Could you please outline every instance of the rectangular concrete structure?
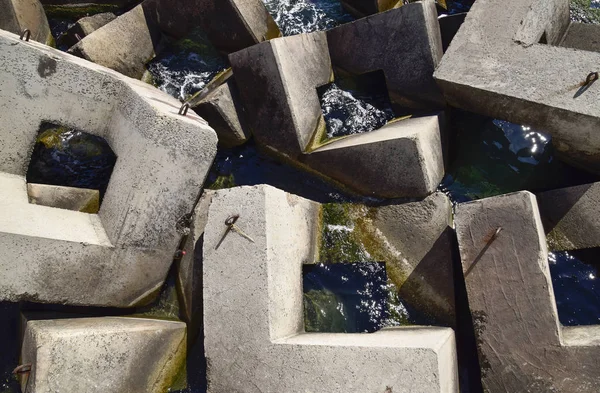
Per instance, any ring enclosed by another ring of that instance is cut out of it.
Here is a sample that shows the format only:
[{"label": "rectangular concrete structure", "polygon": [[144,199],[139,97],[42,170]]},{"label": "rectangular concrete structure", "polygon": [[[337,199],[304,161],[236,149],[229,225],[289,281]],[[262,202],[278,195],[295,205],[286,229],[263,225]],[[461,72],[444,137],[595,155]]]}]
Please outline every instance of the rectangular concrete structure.
[{"label": "rectangular concrete structure", "polygon": [[477,343],[484,391],[492,393],[501,392],[532,392],[590,393],[600,391],[600,342],[598,338],[599,326],[584,326],[564,328],[559,323],[548,263],[548,253],[541,219],[535,196],[528,192],[519,192],[457,205],[455,220],[464,275]]},{"label": "rectangular concrete structure", "polygon": [[186,325],[180,322],[135,318],[111,317],[44,320],[29,320],[26,326],[21,355],[21,364],[31,363],[31,372],[21,376],[21,384],[23,391],[30,393],[48,393],[52,392],[73,393],[161,393],[166,392],[175,379],[179,370],[185,363],[186,349]]},{"label": "rectangular concrete structure", "polygon": [[600,135],[597,131],[600,127],[600,83],[594,83],[586,88],[583,86],[590,72],[597,71],[600,63],[600,53],[553,46],[559,44],[569,24],[569,0],[477,0],[434,74],[449,104],[473,112],[531,126],[552,134],[554,147],[562,159],[589,171],[600,173]]},{"label": "rectangular concrete structure", "polygon": [[[314,261],[314,248],[318,219],[318,204],[267,186],[255,186],[221,190],[213,195],[204,237],[203,258],[205,349],[208,365],[208,393],[247,392],[381,393],[386,391],[401,392],[458,392],[454,333],[450,328],[418,327],[387,329],[371,334],[303,333],[302,264]],[[239,215],[236,225],[250,237],[252,241],[232,231],[222,240],[226,219],[232,215]]]},{"label": "rectangular concrete structure", "polygon": [[22,34],[26,29],[30,31],[31,39],[47,45],[52,45],[53,39],[45,12],[39,0],[0,0],[0,29],[9,31],[16,34]]},{"label": "rectangular concrete structure", "polygon": [[[108,69],[33,42],[25,43],[10,33],[0,32],[0,171],[6,186],[0,189],[3,203],[0,207],[0,255],[13,255],[0,261],[0,301],[30,301],[80,305],[127,307],[149,301],[164,281],[181,237],[177,229],[178,219],[191,212],[216,152],[216,135],[204,121],[191,111],[187,116],[178,116],[179,102],[151,86],[125,77]],[[79,129],[106,139],[118,157],[98,216],[28,204],[25,177],[33,147],[42,120]],[[17,204],[22,204],[22,208],[12,209]],[[30,225],[32,219],[39,225]]]}]

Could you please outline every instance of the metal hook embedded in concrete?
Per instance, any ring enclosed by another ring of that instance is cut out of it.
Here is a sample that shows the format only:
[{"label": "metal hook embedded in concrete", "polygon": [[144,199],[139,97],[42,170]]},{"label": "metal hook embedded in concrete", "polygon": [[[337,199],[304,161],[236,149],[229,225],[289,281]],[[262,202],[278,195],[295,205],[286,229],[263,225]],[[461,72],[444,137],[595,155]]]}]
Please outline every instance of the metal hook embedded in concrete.
[{"label": "metal hook embedded in concrete", "polygon": [[232,215],[225,220],[225,224],[227,228],[224,233],[219,242],[215,248],[215,249],[219,249],[218,248],[224,240],[228,233],[233,230],[234,231],[240,235],[253,243],[256,242],[250,236],[243,232],[240,228],[235,225],[240,216],[238,215]]},{"label": "metal hook embedded in concrete", "polygon": [[465,279],[468,276],[475,266],[479,261],[487,250],[496,239],[502,230],[502,227],[498,227],[487,242],[483,249],[480,252],[466,271],[464,275]]},{"label": "metal hook embedded in concrete", "polygon": [[191,106],[187,103],[184,103],[179,110],[178,114],[184,116],[186,116],[189,108]]},{"label": "metal hook embedded in concrete", "polygon": [[32,369],[32,363],[27,363],[29,364],[25,364],[17,366],[12,372],[13,375],[27,374],[27,381],[25,385],[25,390],[24,388],[23,393],[27,393],[28,392],[29,382],[30,373]]},{"label": "metal hook embedded in concrete", "polygon": [[24,37],[26,42],[30,41],[31,31],[28,29],[23,30],[23,31],[20,36],[20,40],[23,40]]},{"label": "metal hook embedded in concrete", "polygon": [[600,76],[599,72],[591,72],[587,77],[584,86],[586,86],[594,82],[599,79],[600,79]]}]

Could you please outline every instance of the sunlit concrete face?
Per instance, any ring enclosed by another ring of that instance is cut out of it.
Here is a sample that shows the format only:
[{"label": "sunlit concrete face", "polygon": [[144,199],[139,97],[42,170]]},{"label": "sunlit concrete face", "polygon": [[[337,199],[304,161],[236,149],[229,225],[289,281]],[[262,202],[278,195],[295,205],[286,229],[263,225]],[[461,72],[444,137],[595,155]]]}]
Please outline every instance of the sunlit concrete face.
[{"label": "sunlit concrete face", "polygon": [[548,254],[545,235],[536,199],[533,194],[524,191],[460,204],[456,210],[455,220],[466,287],[476,336],[484,390],[491,393],[521,391],[536,392],[598,392],[600,388],[600,365],[597,360],[600,353],[599,326],[562,327],[559,322],[548,262]]},{"label": "sunlit concrete face", "polygon": [[[203,243],[203,286],[205,350],[208,366],[208,392],[306,392],[382,393],[389,389],[402,392],[458,392],[454,333],[451,328],[415,327],[387,329],[371,334],[304,333],[302,290],[302,264],[314,262],[319,210],[318,204],[267,186],[253,186],[222,190],[212,194]],[[232,215],[239,215],[236,225],[245,236],[233,230],[223,236],[227,227],[224,222]]]},{"label": "sunlit concrete face", "polygon": [[[0,147],[0,180],[4,185],[0,191],[0,251],[3,274],[0,278],[0,300],[13,301],[23,300],[70,304],[126,307],[142,302],[162,284],[181,236],[176,229],[177,220],[191,211],[216,152],[216,134],[201,118],[190,112],[187,117],[177,115],[180,103],[152,87],[122,76],[115,72],[33,42],[24,42],[11,33],[0,31]],[[25,178],[31,151],[41,122],[49,122],[77,128],[106,139],[118,158],[98,215],[52,209],[44,206],[28,205]]]},{"label": "sunlit concrete face", "polygon": [[600,173],[600,135],[597,131],[600,126],[600,82],[583,87],[590,71],[599,71],[600,53],[555,46],[560,43],[569,25],[569,0],[477,0],[434,74],[449,104],[470,111],[520,124],[526,124],[552,134],[553,143],[561,159],[589,171]]}]

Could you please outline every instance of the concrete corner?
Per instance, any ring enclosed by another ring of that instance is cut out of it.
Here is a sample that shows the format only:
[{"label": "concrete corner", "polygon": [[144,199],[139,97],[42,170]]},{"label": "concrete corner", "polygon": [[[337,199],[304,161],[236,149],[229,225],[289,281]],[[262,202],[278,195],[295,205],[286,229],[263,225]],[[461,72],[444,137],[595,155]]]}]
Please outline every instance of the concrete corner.
[{"label": "concrete corner", "polygon": [[53,40],[47,18],[42,5],[39,0],[0,0],[0,10],[3,10],[0,14],[0,29],[9,31],[20,36],[26,29],[30,31],[31,39],[46,45],[50,45]]}]

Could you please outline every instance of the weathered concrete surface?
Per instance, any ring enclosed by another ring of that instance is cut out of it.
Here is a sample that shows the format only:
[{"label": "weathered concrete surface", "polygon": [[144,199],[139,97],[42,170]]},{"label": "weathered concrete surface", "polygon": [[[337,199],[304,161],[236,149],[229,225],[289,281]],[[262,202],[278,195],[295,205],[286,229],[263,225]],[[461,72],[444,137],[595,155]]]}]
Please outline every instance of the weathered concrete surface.
[{"label": "weathered concrete surface", "polygon": [[[0,209],[0,255],[13,255],[0,263],[3,273],[0,277],[0,299],[7,301],[29,301],[86,305],[125,307],[147,302],[164,281],[181,237],[176,224],[181,217],[191,212],[216,152],[217,134],[191,110],[186,117],[178,115],[179,102],[149,85],[123,76],[108,69],[33,42],[24,43],[11,33],[0,31],[0,136],[0,169],[9,184],[1,189],[2,205]],[[32,151],[42,120],[74,127],[106,139],[118,158],[98,216],[28,204],[25,177]]]},{"label": "weathered concrete surface", "polygon": [[69,187],[41,184],[35,184],[27,183],[27,190],[28,198],[30,204],[34,204],[63,209],[81,212],[94,214],[98,213],[100,202],[100,195],[98,190]]},{"label": "weathered concrete surface", "polygon": [[327,144],[302,157],[302,161],[326,176],[338,181],[363,194],[389,198],[402,197],[423,197],[435,191],[444,174],[444,167],[439,120],[437,116],[426,117],[403,120],[389,123],[380,129],[366,133],[352,135]]},{"label": "weathered concrete surface", "polygon": [[44,44],[50,45],[53,41],[49,25],[43,8],[39,0],[0,0],[0,29],[9,31],[20,35],[26,28],[31,31],[31,39]]},{"label": "weathered concrete surface", "polygon": [[425,0],[342,25],[328,31],[327,36],[332,63],[334,67],[356,75],[381,69],[385,73],[388,90],[393,103],[403,107],[418,108],[441,108],[444,104],[443,96],[432,75],[443,55],[440,31],[434,0]]},{"label": "weathered concrete surface", "polygon": [[85,37],[75,45],[70,48],[68,52],[98,64],[112,69],[132,78],[140,79],[145,71],[145,64],[155,56],[155,50],[161,38],[161,33],[158,27],[154,6],[150,2],[141,4]]},{"label": "weathered concrete surface", "polygon": [[[589,171],[600,173],[600,135],[597,131],[600,127],[600,83],[595,83],[584,91],[581,87],[590,71],[597,70],[600,63],[600,53],[550,46],[559,43],[569,24],[569,0],[477,0],[434,75],[450,104],[463,109],[521,124],[526,124],[552,134],[553,143],[562,159]],[[551,45],[538,44],[542,40]]]},{"label": "weathered concrete surface", "polygon": [[179,322],[134,318],[103,317],[99,318],[66,319],[52,320],[28,320],[21,355],[23,364],[31,363],[32,367],[27,384],[27,373],[22,378],[21,385],[23,390],[31,393],[54,392],[77,393],[85,392],[92,393],[161,393],[166,391],[173,381],[186,356],[186,328],[184,323]]},{"label": "weathered concrete surface", "polygon": [[[455,218],[463,269],[477,342],[484,390],[491,393],[500,392],[562,392],[596,392],[600,390],[600,365],[597,361],[600,351],[596,328],[582,327],[565,329],[565,335],[559,323],[548,264],[548,255],[543,228],[535,196],[528,192],[519,192],[458,205]],[[498,228],[503,228],[495,237]]]},{"label": "weathered concrete surface", "polygon": [[600,182],[590,184],[544,192],[537,195],[540,211],[546,234],[549,248],[553,251],[571,250],[600,247]]},{"label": "weathered concrete surface", "polygon": [[600,52],[600,25],[594,24],[572,22],[569,27],[563,39],[559,45],[563,47],[589,51]]},{"label": "weathered concrete surface", "polygon": [[68,28],[66,32],[57,39],[57,43],[59,46],[63,46],[71,47],[78,43],[81,39],[107,24],[117,18],[116,15],[110,12],[106,12],[82,18],[78,20],[75,24]]},{"label": "weathered concrete surface", "polygon": [[454,282],[453,275],[453,256],[456,243],[452,219],[452,203],[444,193],[437,192],[421,201],[400,204],[392,203],[375,208],[372,221],[373,235],[381,249],[386,249],[389,255],[385,260],[388,277],[398,286],[400,297],[425,314],[434,316],[438,320],[450,326],[456,326]]},{"label": "weathered concrete surface", "polygon": [[[203,256],[205,348],[208,365],[208,392],[341,392],[381,393],[387,390],[403,392],[457,392],[454,334],[450,328],[421,327],[388,329],[372,334],[343,334],[303,333],[302,263],[314,261],[314,241],[318,225],[318,204],[267,186],[255,186],[221,190],[213,195],[204,237]],[[240,214],[237,226],[255,241],[251,242],[233,231],[221,240],[225,228],[224,221],[233,214]]]},{"label": "weathered concrete surface", "polygon": [[202,294],[202,269],[203,247],[203,239],[206,223],[208,219],[208,212],[214,191],[208,190],[204,190],[191,218],[189,232],[183,247],[186,253],[177,263],[177,283],[181,306],[184,320],[190,325],[197,326],[196,319],[201,318]]},{"label": "weathered concrete surface", "polygon": [[199,115],[209,123],[209,124],[217,133],[220,145],[226,147],[232,147],[242,145],[251,137],[245,119],[246,115],[240,101],[238,90],[234,79],[230,78],[224,83],[215,89],[207,96],[197,103],[192,103],[192,109]]},{"label": "weathered concrete surface", "polygon": [[332,81],[332,70],[328,52],[326,35],[323,31],[271,40],[232,54],[229,58],[248,118],[249,125],[254,136],[259,143],[277,151],[282,155],[296,156],[306,149],[320,124],[324,127],[321,107],[316,88]]}]

